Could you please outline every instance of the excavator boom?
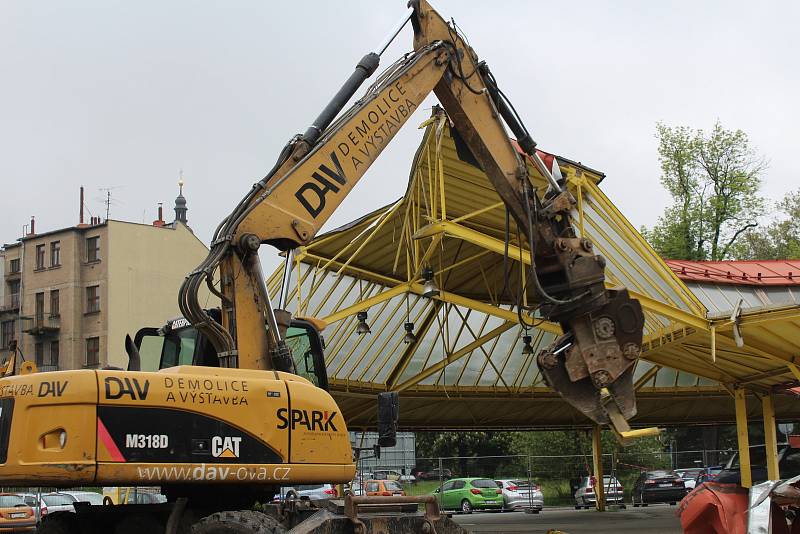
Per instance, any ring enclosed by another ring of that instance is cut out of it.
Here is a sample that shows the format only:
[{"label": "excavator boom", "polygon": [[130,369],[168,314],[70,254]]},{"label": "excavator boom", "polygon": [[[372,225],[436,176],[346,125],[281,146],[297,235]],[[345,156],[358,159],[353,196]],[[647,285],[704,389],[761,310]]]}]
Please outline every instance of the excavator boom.
[{"label": "excavator boom", "polygon": [[[527,280],[535,289],[539,316],[560,323],[565,334],[538,356],[538,363],[551,386],[581,411],[598,423],[609,423],[600,390],[607,389],[625,419],[636,414],[631,370],[640,353],[643,319],[640,305],[623,290],[605,289],[604,259],[593,252],[592,242],[576,233],[569,219],[575,200],[538,157],[532,138],[486,66],[453,26],[422,0],[414,0],[398,29],[409,19],[414,27],[414,49],[381,73],[365,93],[347,111],[338,114],[360,85],[376,70],[385,45],[367,55],[311,127],[288,142],[273,170],[256,185],[218,228],[209,256],[181,287],[180,307],[185,316],[214,343],[223,365],[241,368],[291,370],[291,358],[280,336],[291,316],[271,305],[256,251],[265,242],[291,254],[294,248],[308,244],[430,92],[435,92],[459,135],[504,202],[526,239],[534,259]],[[222,325],[208,319],[195,297],[203,281],[210,282],[219,269],[223,310]],[[511,142],[506,127],[510,128],[527,158],[550,184],[546,192],[535,191],[525,159]]]}]

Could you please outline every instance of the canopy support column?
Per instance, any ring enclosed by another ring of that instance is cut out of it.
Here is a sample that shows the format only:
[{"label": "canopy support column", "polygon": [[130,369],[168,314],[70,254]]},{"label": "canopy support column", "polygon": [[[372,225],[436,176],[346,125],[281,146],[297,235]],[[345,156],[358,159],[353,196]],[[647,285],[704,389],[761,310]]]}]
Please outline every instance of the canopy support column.
[{"label": "canopy support column", "polygon": [[765,442],[767,471],[768,479],[774,481],[780,478],[779,473],[777,444],[776,425],[773,398],[771,394],[766,394],[761,398],[762,404]]},{"label": "canopy support column", "polygon": [[752,480],[749,449],[748,423],[747,418],[746,391],[741,388],[736,388],[734,392],[737,435],[741,481],[741,485],[746,488],[752,487]]},{"label": "canopy support column", "polygon": [[598,511],[605,511],[605,502],[603,474],[602,455],[601,428],[599,425],[594,425],[592,433],[593,475],[594,473],[594,489],[596,500],[596,507]]}]

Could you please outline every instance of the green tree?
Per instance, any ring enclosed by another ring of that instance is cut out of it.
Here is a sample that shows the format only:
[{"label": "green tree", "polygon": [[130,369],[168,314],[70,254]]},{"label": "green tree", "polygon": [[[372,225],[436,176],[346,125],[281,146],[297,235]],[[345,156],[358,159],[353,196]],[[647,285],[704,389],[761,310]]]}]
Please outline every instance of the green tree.
[{"label": "green tree", "polygon": [[[564,431],[542,431],[514,433],[512,439],[512,450],[514,454],[538,456],[563,455],[592,455],[591,434],[588,430],[566,430]],[[657,453],[663,451],[663,446],[659,438],[642,438],[634,440],[630,445],[624,446],[619,443],[611,431],[602,431],[601,436],[601,444],[603,453],[619,452],[636,453]]]},{"label": "green tree", "polygon": [[756,230],[746,233],[743,240],[736,246],[736,257],[743,259],[800,259],[800,190],[787,194],[774,208],[775,217],[770,223]]},{"label": "green tree", "polygon": [[662,172],[661,183],[673,198],[673,204],[666,210],[652,230],[643,229],[644,235],[662,256],[674,259],[717,260],[729,258],[736,250],[737,241],[746,233],[757,226],[757,218],[763,214],[764,201],[758,194],[766,164],[751,147],[747,135],[741,130],[725,130],[718,121],[712,131],[692,130],[686,127],[671,127],[658,123],[655,137],[659,140],[659,160]]},{"label": "green tree", "polygon": [[480,456],[505,456],[511,454],[512,432],[488,432],[420,432],[416,434],[416,455],[421,458],[457,458],[453,461],[448,461],[445,467],[449,467],[455,463],[454,467],[457,474],[465,476],[477,474],[484,476],[491,476],[511,461],[502,459],[494,459],[490,462],[479,462],[474,459]]}]

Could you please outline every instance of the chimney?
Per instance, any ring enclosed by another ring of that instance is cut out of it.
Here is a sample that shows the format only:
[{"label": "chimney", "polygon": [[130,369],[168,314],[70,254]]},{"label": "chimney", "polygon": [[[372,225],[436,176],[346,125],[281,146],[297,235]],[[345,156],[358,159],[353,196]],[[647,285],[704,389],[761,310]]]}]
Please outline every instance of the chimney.
[{"label": "chimney", "polygon": [[35,236],[35,218],[32,214],[31,218],[29,230],[27,237],[30,237]]},{"label": "chimney", "polygon": [[84,186],[80,186],[79,209],[79,222],[78,227],[85,227],[86,225],[84,221],[84,204],[85,200],[84,193]]},{"label": "chimney", "polygon": [[159,202],[158,205],[158,219],[154,221],[153,221],[152,225],[157,227],[161,227],[165,226],[165,222],[163,219],[163,204]]}]

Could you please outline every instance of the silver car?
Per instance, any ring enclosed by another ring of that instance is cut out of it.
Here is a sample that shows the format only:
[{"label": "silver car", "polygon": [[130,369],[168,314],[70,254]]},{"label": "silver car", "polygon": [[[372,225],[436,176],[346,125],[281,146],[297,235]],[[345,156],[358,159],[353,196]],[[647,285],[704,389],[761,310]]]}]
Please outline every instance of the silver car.
[{"label": "silver car", "polygon": [[[574,494],[575,504],[575,509],[579,509],[584,508],[588,509],[596,505],[596,494],[595,490],[596,482],[594,477],[587,476],[580,479],[577,489]],[[619,508],[625,508],[623,487],[616,478],[609,475],[604,475],[603,480],[603,487],[606,504],[619,504]]]},{"label": "silver car", "polygon": [[48,514],[56,512],[75,512],[74,505],[75,499],[69,495],[56,492],[41,495],[40,519],[44,519]]},{"label": "silver car", "polygon": [[281,488],[280,497],[284,500],[291,500],[306,499],[314,501],[319,500],[333,499],[337,497],[337,492],[332,484],[308,484]]},{"label": "silver car", "polygon": [[503,479],[494,481],[502,491],[504,504],[503,509],[509,511],[526,509],[530,508],[535,514],[543,509],[543,495],[539,486],[533,482],[529,485],[528,480],[512,479]]},{"label": "silver car", "polygon": [[103,495],[97,492],[85,491],[76,491],[68,490],[66,491],[60,491],[59,494],[70,496],[73,500],[73,502],[87,502],[91,505],[103,505]]},{"label": "silver car", "polygon": [[103,505],[103,495],[95,492],[83,491],[60,491],[41,495],[40,519],[50,513],[60,511],[75,512],[74,504],[78,502],[87,502],[92,505]]}]

